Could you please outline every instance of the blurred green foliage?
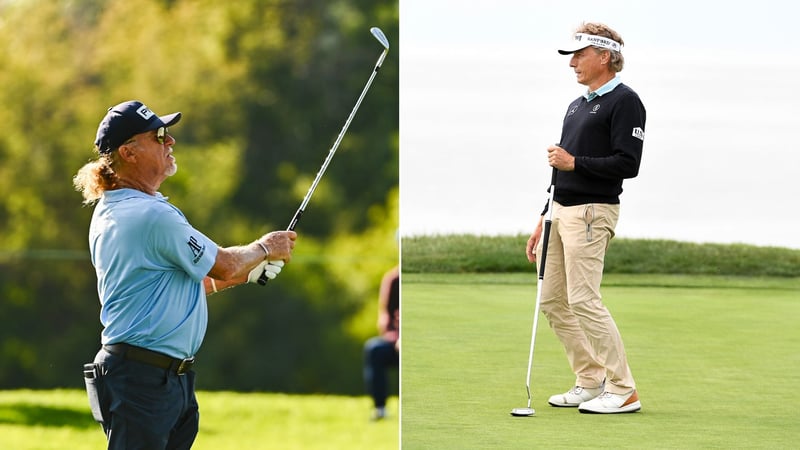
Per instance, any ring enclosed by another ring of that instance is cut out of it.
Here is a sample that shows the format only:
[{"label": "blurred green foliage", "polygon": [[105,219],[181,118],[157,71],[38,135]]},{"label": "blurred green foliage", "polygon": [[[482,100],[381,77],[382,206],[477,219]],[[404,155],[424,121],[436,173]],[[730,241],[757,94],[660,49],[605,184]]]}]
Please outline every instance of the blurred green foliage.
[{"label": "blurred green foliage", "polygon": [[336,0],[238,0],[230,3],[211,0],[0,0],[0,215],[0,388],[81,387],[81,364],[91,359],[99,346],[100,325],[95,273],[88,258],[87,234],[92,208],[83,206],[70,181],[80,167],[95,156],[92,147],[98,123],[110,106],[131,99],[141,100],[160,115],[180,110],[185,117],[172,131],[179,171],[160,188],[195,226],[223,246],[246,243],[271,230],[285,229],[342,127],[383,48],[368,31],[378,25],[391,41],[391,50],[299,224],[296,255],[278,279],[264,287],[249,285],[225,291],[209,298],[210,324],[197,364],[199,388],[299,392],[361,393],[361,344],[376,331],[377,291],[382,273],[398,263],[398,187],[398,1]]}]

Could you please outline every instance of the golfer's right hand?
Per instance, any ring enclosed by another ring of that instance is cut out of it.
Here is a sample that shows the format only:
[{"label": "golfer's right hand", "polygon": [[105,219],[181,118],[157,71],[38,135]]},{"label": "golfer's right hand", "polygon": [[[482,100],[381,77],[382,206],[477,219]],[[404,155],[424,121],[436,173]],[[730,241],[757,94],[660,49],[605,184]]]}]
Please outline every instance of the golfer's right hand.
[{"label": "golfer's right hand", "polygon": [[265,235],[259,240],[267,249],[269,253],[267,257],[270,261],[274,261],[281,260],[285,262],[290,262],[292,251],[295,245],[295,241],[297,237],[297,233],[293,231],[274,231]]},{"label": "golfer's right hand", "polygon": [[527,242],[526,250],[526,254],[527,258],[530,263],[536,263],[536,250],[540,236],[540,234],[535,233],[531,235],[531,236]]},{"label": "golfer's right hand", "polygon": [[280,260],[275,261],[264,261],[251,270],[248,275],[248,283],[257,283],[262,274],[265,274],[268,279],[271,280],[275,279],[282,269],[284,265],[284,261]]},{"label": "golfer's right hand", "polygon": [[536,228],[532,234],[527,242],[526,251],[526,257],[530,263],[536,263],[536,254],[538,246],[542,233],[543,216],[539,221]]}]

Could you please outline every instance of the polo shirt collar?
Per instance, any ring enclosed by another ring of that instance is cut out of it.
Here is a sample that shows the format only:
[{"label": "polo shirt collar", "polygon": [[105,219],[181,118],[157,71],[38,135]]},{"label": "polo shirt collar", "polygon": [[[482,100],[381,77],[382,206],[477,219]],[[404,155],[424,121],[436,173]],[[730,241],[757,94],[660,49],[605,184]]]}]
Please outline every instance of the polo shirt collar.
[{"label": "polo shirt collar", "polygon": [[615,75],[612,79],[596,90],[591,92],[587,91],[583,96],[589,103],[596,98],[610,92],[620,84],[621,84],[621,80],[619,76]]}]

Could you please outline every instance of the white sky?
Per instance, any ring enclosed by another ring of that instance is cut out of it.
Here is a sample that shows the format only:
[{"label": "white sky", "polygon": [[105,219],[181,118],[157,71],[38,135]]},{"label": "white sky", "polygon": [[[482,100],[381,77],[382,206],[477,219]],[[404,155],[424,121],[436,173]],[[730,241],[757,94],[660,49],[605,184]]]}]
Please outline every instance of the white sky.
[{"label": "white sky", "polygon": [[770,0],[741,5],[735,3],[692,1],[652,2],[616,0],[556,2],[509,0],[479,1],[429,0],[400,0],[400,130],[401,234],[406,235],[450,233],[505,234],[531,231],[545,200],[550,171],[543,150],[559,138],[564,108],[586,88],[576,83],[567,59],[554,51],[582,21],[603,21],[619,32],[625,41],[626,68],[620,73],[623,81],[639,93],[648,111],[643,161],[639,177],[624,183],[621,218],[617,231],[620,237],[664,238],[700,242],[739,242],[800,248],[800,212],[795,212],[800,190],[794,181],[800,171],[800,144],[794,132],[800,125],[800,113],[793,97],[800,74],[800,51],[793,37],[800,8],[794,3]]}]

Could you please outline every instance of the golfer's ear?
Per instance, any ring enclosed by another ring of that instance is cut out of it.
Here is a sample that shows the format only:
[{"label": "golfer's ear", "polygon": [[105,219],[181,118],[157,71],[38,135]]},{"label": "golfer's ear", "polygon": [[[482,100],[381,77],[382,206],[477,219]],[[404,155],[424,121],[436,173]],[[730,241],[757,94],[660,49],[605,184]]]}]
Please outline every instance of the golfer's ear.
[{"label": "golfer's ear", "polygon": [[132,145],[128,144],[124,144],[119,147],[117,151],[119,155],[123,160],[127,162],[131,161],[135,161],[136,157],[136,153],[134,150]]}]

